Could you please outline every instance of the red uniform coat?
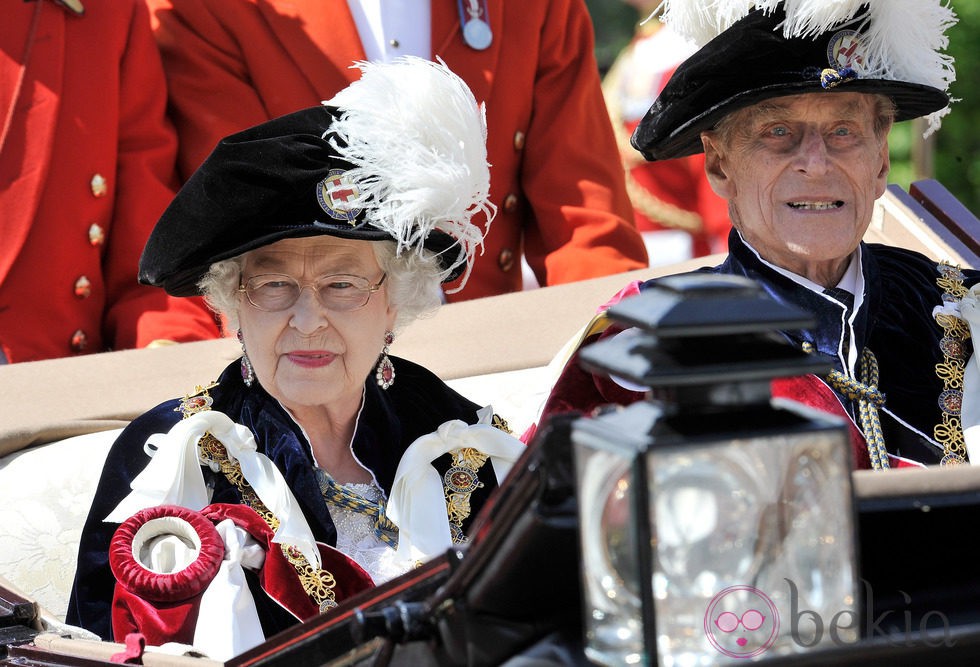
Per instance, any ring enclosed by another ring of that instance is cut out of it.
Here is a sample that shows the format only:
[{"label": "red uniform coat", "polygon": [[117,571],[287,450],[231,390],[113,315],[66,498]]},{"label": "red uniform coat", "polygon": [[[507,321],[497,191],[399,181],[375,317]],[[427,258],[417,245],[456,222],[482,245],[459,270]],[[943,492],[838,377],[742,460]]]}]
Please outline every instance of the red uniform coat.
[{"label": "red uniform coat", "polygon": [[634,207],[636,227],[642,232],[672,229],[689,232],[692,241],[691,256],[695,257],[727,251],[727,236],[731,229],[728,211],[728,202],[713,191],[704,172],[704,154],[698,154],[676,159],[649,162],[629,144],[630,137],[638,124],[672,75],[677,65],[694,50],[657,20],[652,19],[639,27],[633,41],[620,53],[603,82],[607,102],[627,176],[627,188]]},{"label": "red uniform coat", "polygon": [[137,0],[83,0],[86,12],[80,17],[50,0],[5,2],[0,23],[0,292],[0,348],[8,361],[24,361],[145,345],[159,338],[185,342],[219,335],[213,318],[200,301],[168,297],[161,289],[137,285],[137,263],[148,233],[173,195],[175,135],[165,119],[165,85],[145,6]]},{"label": "red uniform coat", "polygon": [[[481,52],[466,46],[461,36],[456,0],[432,0],[432,49],[487,105],[489,161],[491,165],[491,199],[500,209],[465,290],[449,299],[473,298],[521,289],[521,245],[540,284],[563,283],[647,266],[646,252],[635,228],[593,54],[592,23],[582,0],[488,0],[493,42]],[[185,178],[199,164],[222,136],[330,98],[360,74],[349,65],[366,57],[346,0],[150,0],[170,91],[171,114],[181,139],[179,164]]]}]

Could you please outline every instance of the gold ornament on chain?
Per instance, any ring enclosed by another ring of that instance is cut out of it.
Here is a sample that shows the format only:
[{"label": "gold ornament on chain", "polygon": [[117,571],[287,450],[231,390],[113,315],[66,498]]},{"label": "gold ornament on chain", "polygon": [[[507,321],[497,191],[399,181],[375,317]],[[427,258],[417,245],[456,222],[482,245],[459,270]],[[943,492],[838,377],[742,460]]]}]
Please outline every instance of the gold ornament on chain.
[{"label": "gold ornament on chain", "polygon": [[[966,340],[971,337],[969,326],[966,321],[947,312],[937,311],[933,316],[944,332],[939,344],[945,359],[935,366],[936,374],[943,382],[944,388],[938,399],[942,421],[934,427],[934,438],[944,447],[944,455],[939,465],[956,465],[966,463],[967,459],[961,419],[962,394],[964,372],[968,357]],[[957,303],[968,293],[963,284],[964,275],[959,268],[942,261],[938,266],[937,284],[943,292],[943,301],[947,303]]]},{"label": "gold ornament on chain", "polygon": [[473,448],[464,448],[451,450],[452,458],[452,465],[443,476],[443,483],[452,538],[454,544],[464,543],[466,538],[462,528],[463,521],[471,515],[470,497],[474,491],[484,486],[478,476],[478,471],[486,462],[488,455]]}]

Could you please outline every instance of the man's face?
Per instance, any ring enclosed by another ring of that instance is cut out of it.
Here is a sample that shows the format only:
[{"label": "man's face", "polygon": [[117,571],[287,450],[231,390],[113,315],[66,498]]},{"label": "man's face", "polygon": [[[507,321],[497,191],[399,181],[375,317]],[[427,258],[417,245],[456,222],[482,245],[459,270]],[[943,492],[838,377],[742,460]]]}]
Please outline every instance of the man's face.
[{"label": "man's face", "polygon": [[729,201],[732,222],[744,237],[766,260],[826,286],[837,284],[870,222],[874,202],[886,189],[889,164],[886,129],[876,135],[874,97],[858,93],[810,94],[774,98],[737,112],[729,136],[714,131],[703,135],[708,176],[714,190]]}]

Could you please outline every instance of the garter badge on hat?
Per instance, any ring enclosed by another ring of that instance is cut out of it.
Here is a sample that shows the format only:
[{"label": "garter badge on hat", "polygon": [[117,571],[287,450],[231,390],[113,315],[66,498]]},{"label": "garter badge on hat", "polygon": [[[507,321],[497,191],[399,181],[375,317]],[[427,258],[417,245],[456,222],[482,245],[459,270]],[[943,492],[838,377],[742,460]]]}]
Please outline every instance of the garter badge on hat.
[{"label": "garter badge on hat", "polygon": [[332,218],[338,220],[345,220],[354,225],[358,216],[363,209],[351,204],[357,201],[360,194],[353,180],[348,177],[346,171],[339,169],[333,169],[328,172],[328,175],[317,184],[317,199],[322,209]]},{"label": "garter badge on hat", "polygon": [[839,68],[860,66],[863,62],[863,52],[860,33],[854,30],[840,30],[831,37],[828,43],[827,53],[829,65]]}]

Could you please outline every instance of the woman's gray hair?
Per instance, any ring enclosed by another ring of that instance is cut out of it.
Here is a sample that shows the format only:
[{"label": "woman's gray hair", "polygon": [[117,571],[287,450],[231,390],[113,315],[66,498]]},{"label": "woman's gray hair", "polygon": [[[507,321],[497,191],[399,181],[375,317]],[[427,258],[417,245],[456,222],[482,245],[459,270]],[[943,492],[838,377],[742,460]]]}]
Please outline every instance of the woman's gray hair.
[{"label": "woman's gray hair", "polygon": [[[441,279],[443,272],[439,261],[433,253],[407,251],[397,254],[395,241],[370,242],[380,267],[386,275],[385,286],[389,305],[397,310],[395,330],[399,331],[417,318],[433,313],[442,303]],[[238,328],[238,312],[243,296],[238,290],[244,265],[245,254],[213,263],[208,272],[197,284],[209,307],[225,320],[227,328],[232,331]]]}]

